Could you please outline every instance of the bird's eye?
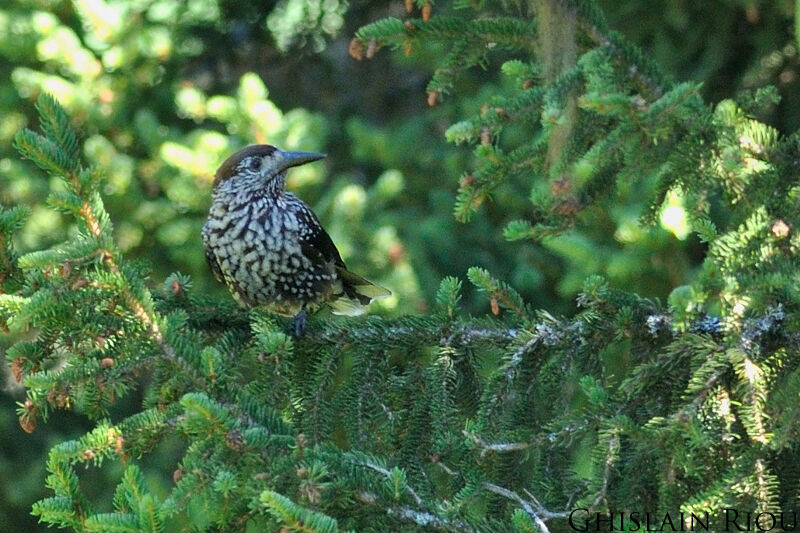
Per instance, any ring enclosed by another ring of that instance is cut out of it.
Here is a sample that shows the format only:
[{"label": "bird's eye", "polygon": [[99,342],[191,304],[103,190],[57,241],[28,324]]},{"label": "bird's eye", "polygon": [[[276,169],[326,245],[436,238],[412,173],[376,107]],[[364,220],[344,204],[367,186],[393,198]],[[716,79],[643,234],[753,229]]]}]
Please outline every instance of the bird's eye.
[{"label": "bird's eye", "polygon": [[262,165],[262,159],[259,157],[254,157],[249,161],[248,166],[252,171],[259,171]]}]

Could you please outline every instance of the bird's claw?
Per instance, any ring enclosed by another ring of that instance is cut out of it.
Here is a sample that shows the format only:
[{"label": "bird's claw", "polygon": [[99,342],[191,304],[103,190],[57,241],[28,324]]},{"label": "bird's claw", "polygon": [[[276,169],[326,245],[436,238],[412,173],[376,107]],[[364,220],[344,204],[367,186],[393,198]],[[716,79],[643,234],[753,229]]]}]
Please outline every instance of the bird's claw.
[{"label": "bird's claw", "polygon": [[306,315],[305,307],[303,307],[292,319],[289,325],[290,330],[296,338],[300,338],[305,330],[307,316]]}]

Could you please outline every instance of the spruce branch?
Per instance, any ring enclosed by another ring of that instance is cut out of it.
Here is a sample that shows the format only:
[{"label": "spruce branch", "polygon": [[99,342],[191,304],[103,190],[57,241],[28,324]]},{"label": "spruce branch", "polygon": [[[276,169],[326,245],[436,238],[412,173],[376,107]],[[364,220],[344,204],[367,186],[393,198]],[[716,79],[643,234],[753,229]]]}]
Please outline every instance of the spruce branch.
[{"label": "spruce branch", "polygon": [[[701,500],[708,509],[755,499],[764,510],[778,502],[777,467],[795,446],[796,432],[786,426],[775,440],[769,430],[796,417],[798,336],[786,332],[791,316],[769,306],[781,301],[792,313],[798,302],[793,180],[777,179],[796,167],[797,149],[730,103],[720,104],[712,115],[699,97],[697,84],[670,84],[632,47],[607,28],[594,4],[562,0],[540,0],[540,32],[528,20],[509,25],[497,17],[390,20],[369,29],[368,58],[384,43],[446,42],[450,46],[431,83],[434,104],[462,69],[487,62],[493,39],[521,57],[503,65],[516,89],[502,89],[476,116],[449,129],[451,141],[475,143],[479,169],[463,176],[456,211],[467,216],[499,185],[517,177],[531,182],[532,216],[506,226],[508,238],[543,236],[570,226],[583,208],[619,183],[631,185],[641,176],[654,176],[658,206],[669,191],[680,189],[691,200],[721,191],[738,206],[729,229],[707,223],[700,229],[712,252],[693,296],[683,306],[678,289],[668,307],[616,289],[599,278],[589,278],[576,316],[563,320],[535,310],[512,286],[481,268],[469,269],[468,278],[487,294],[491,315],[510,310],[503,319],[466,317],[458,311],[461,281],[449,277],[440,285],[438,314],[349,320],[312,319],[304,338],[293,340],[281,330],[282,322],[255,312],[235,311],[193,291],[187,276],[171,275],[160,292],[148,289],[143,270],[122,258],[98,190],[99,174],[80,165],[77,137],[54,99],[41,99],[42,135],[22,131],[16,145],[39,166],[64,178],[69,191],[50,195],[49,206],[76,217],[79,232],[62,246],[23,257],[25,284],[20,295],[0,295],[2,310],[37,333],[8,350],[15,376],[25,374],[31,401],[20,405],[20,414],[35,415],[39,404],[64,406],[75,400],[97,416],[111,399],[136,385],[143,369],[153,369],[144,386],[145,410],[114,425],[102,421],[87,435],[54,448],[48,468],[55,497],[39,501],[34,510],[48,523],[87,529],[159,530],[165,517],[188,516],[193,527],[239,528],[252,518],[298,531],[337,531],[341,520],[391,530],[403,527],[475,532],[509,528],[546,531],[568,515],[544,507],[581,497],[596,509],[634,496],[659,508],[688,501],[686,488],[699,479],[714,478]],[[74,466],[109,459],[127,463],[174,434],[187,443],[166,501],[147,493],[140,471],[128,465],[114,495],[114,513],[92,514]],[[582,466],[588,480],[563,479],[564,464],[589,455]],[[528,65],[532,39],[541,39],[547,65]],[[578,36],[582,30],[598,46],[580,55]],[[507,131],[523,130],[521,146],[509,146]],[[703,317],[704,303],[725,313],[722,317]],[[10,243],[0,216],[0,252]],[[16,259],[10,251],[0,267],[13,268]],[[697,221],[709,214],[697,199]],[[665,469],[643,476],[644,464]],[[798,476],[780,473],[791,488]]]},{"label": "spruce branch", "polygon": [[22,227],[30,215],[30,209],[25,206],[17,206],[9,208],[0,205],[0,287],[4,286],[10,278],[17,278],[19,274],[19,268],[17,264],[17,257],[13,249],[12,242],[13,237]]},{"label": "spruce branch", "polygon": [[649,96],[653,100],[660,98],[668,83],[660,73],[660,69],[651,62],[637,49],[625,41],[623,37],[608,29],[602,13],[597,7],[595,1],[555,0],[571,13],[584,33],[598,45],[608,49],[614,57],[618,58],[623,67],[622,71],[631,77],[641,88],[643,93]]},{"label": "spruce branch", "polygon": [[135,284],[128,272],[120,267],[119,252],[114,244],[109,218],[99,194],[95,191],[100,178],[96,170],[84,168],[79,161],[77,135],[70,125],[67,115],[55,99],[47,93],[42,93],[37,101],[44,137],[29,130],[24,130],[15,135],[14,144],[23,156],[30,159],[44,169],[62,178],[78,202],[79,207],[73,212],[76,218],[88,231],[89,238],[84,244],[98,246],[92,252],[83,256],[70,257],[70,265],[80,263],[97,258],[112,276],[122,299],[135,318],[139,320],[167,360],[176,360],[176,352],[166,341],[159,325],[159,319],[152,308],[151,295],[146,288],[135,288]]},{"label": "spruce branch", "polygon": [[123,300],[136,318],[140,320],[156,344],[160,347],[165,358],[169,360],[176,360],[176,354],[173,348],[166,342],[159,326],[155,314],[152,310],[148,310],[143,302],[132,292],[130,281],[122,272],[111,254],[108,250],[103,250],[103,262],[110,272],[119,278],[122,282],[120,289]]},{"label": "spruce branch", "polygon": [[330,517],[318,512],[303,508],[285,496],[271,490],[266,490],[261,493],[260,499],[267,511],[288,527],[290,531],[295,531],[301,533],[335,533],[339,531],[337,521]]}]

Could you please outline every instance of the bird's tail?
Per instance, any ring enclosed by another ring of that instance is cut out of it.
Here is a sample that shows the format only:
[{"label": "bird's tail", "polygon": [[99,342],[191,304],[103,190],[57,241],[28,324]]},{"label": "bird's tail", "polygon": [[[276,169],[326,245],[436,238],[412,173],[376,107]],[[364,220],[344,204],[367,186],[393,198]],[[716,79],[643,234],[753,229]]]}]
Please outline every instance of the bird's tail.
[{"label": "bird's tail", "polygon": [[343,268],[337,268],[337,272],[342,283],[342,294],[330,303],[333,314],[352,316],[363,314],[366,310],[366,306],[375,300],[385,298],[393,294],[389,290]]}]

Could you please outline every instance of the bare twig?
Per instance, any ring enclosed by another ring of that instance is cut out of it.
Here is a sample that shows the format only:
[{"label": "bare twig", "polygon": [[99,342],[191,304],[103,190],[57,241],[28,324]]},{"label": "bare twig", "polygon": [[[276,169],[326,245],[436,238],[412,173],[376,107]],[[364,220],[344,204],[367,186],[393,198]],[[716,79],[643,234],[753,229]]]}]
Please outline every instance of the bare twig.
[{"label": "bare twig", "polygon": [[488,490],[518,503],[522,508],[535,522],[542,532],[549,533],[549,529],[544,521],[555,518],[564,518],[570,515],[568,512],[552,512],[543,507],[527,490],[526,493],[533,501],[528,501],[524,499],[515,492],[500,486],[486,482],[482,486]]},{"label": "bare twig", "polygon": [[[391,477],[391,471],[384,467],[368,462],[359,461],[354,464],[368,468],[381,474],[387,477]],[[422,506],[423,502],[419,495],[415,492],[413,488],[406,484],[406,488],[407,490],[414,500],[416,504]]]},{"label": "bare twig", "polygon": [[481,449],[481,458],[490,452],[504,453],[527,449],[533,445],[533,443],[527,442],[490,442],[473,432],[471,432],[465,429],[466,430],[462,430],[463,435],[467,437],[477,444]]},{"label": "bare twig", "polygon": [[404,507],[400,508],[391,508],[387,509],[387,514],[405,520],[411,521],[420,526],[425,527],[434,528],[446,531],[472,533],[477,533],[476,529],[460,520],[443,518],[426,511],[415,510],[409,507]]},{"label": "bare twig", "polygon": [[618,435],[616,431],[614,431],[608,443],[608,453],[607,453],[604,465],[603,482],[600,490],[592,504],[592,507],[596,507],[606,499],[607,491],[611,475],[611,470],[615,462],[614,457],[619,446]]}]

